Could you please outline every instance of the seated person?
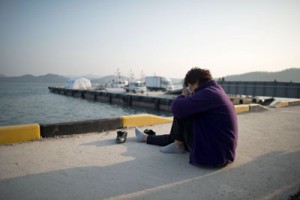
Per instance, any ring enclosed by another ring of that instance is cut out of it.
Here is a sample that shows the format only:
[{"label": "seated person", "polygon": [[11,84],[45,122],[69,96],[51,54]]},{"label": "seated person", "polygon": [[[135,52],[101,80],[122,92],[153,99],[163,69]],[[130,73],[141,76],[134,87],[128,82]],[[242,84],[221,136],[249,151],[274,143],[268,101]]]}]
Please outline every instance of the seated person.
[{"label": "seated person", "polygon": [[187,150],[190,154],[190,163],[196,165],[207,165],[211,166],[222,167],[234,161],[237,144],[238,135],[237,116],[235,109],[231,101],[220,85],[213,80],[209,70],[198,68],[193,68],[187,72],[184,81],[185,88],[180,96],[173,100],[171,107],[174,118],[170,133],[166,135],[148,135],[136,128],[135,132],[137,141],[155,145],[164,146],[159,150],[163,153],[183,153]]}]

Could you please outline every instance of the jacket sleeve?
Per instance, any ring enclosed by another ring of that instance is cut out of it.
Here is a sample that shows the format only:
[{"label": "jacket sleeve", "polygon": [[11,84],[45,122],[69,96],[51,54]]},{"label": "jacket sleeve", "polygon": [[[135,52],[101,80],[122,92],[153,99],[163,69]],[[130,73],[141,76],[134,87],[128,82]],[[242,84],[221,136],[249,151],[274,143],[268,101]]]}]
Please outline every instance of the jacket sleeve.
[{"label": "jacket sleeve", "polygon": [[186,97],[182,95],[178,96],[173,102],[171,108],[172,111],[174,116],[180,118],[184,118],[195,114],[199,114],[208,110],[212,109],[212,108],[217,106],[215,102],[214,101],[213,95],[208,92],[198,92],[200,93],[195,93],[194,95]]}]

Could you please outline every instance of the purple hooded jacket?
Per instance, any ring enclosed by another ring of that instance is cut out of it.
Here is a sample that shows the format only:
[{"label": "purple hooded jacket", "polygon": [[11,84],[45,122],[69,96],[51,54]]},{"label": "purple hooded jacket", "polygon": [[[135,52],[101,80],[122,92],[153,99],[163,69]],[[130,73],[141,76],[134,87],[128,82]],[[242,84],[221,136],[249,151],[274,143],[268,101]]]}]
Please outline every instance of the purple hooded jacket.
[{"label": "purple hooded jacket", "polygon": [[231,101],[220,85],[218,85],[216,81],[210,80],[200,85],[195,91],[193,95],[186,97],[182,95],[178,96],[172,103],[172,111],[175,117],[181,118],[191,117],[193,121],[193,142],[190,151],[190,163],[192,164],[220,166],[224,166],[231,162],[233,162],[235,158],[235,151],[237,146],[238,132],[236,111]]}]

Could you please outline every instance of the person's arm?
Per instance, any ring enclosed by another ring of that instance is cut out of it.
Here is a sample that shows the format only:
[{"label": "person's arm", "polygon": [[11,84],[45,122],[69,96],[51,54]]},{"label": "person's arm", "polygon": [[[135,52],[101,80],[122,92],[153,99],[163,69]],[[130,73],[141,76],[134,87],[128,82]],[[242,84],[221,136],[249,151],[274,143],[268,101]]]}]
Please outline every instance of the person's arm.
[{"label": "person's arm", "polygon": [[177,97],[173,102],[171,108],[174,115],[175,116],[179,118],[183,118],[196,114],[200,114],[198,113],[204,112],[214,107],[214,103],[212,101],[211,95],[213,95],[208,92],[203,91],[199,92],[196,92],[195,94],[188,96],[183,95],[183,94]]}]

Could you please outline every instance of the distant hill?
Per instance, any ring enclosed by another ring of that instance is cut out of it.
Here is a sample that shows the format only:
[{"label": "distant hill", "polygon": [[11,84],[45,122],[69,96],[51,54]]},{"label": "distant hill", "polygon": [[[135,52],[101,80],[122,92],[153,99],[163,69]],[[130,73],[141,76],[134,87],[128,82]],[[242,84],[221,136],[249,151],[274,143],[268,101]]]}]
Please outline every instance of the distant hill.
[{"label": "distant hill", "polygon": [[48,74],[40,76],[35,76],[28,74],[26,75],[25,75],[17,77],[12,77],[0,76],[0,82],[41,82],[58,83],[63,83],[67,81],[68,79],[68,77],[66,77],[58,75],[52,74]]},{"label": "distant hill", "polygon": [[70,75],[66,77],[73,79],[80,78],[86,78],[90,80],[100,79],[104,76],[89,74],[85,74],[87,75],[78,76]]},{"label": "distant hill", "polygon": [[[35,76],[28,74],[25,75],[16,77],[7,77],[3,75],[0,75],[0,82],[40,82],[59,83],[65,83],[68,79],[73,78],[78,78],[76,77],[67,77],[59,75],[53,74],[48,74],[39,76]],[[118,80],[117,76],[115,75],[111,75],[105,76],[101,78],[91,78],[92,76],[91,74],[90,77],[84,76],[79,76],[82,77],[86,77],[90,79],[93,84],[105,85],[107,83],[112,82],[112,80]],[[121,76],[121,79],[125,80],[129,80],[129,78],[124,76]],[[96,77],[100,77],[98,76],[93,76]]]},{"label": "distant hill", "polygon": [[[237,75],[233,75],[225,76],[225,81],[273,81],[275,80],[279,82],[289,82],[291,81],[296,83],[300,83],[300,68],[291,68],[282,71],[274,72],[253,72]],[[40,76],[34,76],[29,74],[17,77],[8,77],[0,73],[0,82],[38,82],[61,83],[65,83],[70,77],[63,76],[54,74],[48,74]],[[96,76],[89,75],[88,79],[89,78],[93,84],[104,85],[107,83],[112,82],[112,80],[118,80],[118,77],[115,75],[110,75],[99,78]],[[181,84],[182,79],[175,79],[171,79],[174,84]],[[121,80],[129,80],[129,77],[121,76]]]},{"label": "distant hill", "polygon": [[232,75],[224,77],[225,79],[225,81],[273,81],[275,80],[279,82],[291,82],[299,83],[300,81],[300,68],[291,68],[282,71],[274,72],[253,72],[237,75]]}]

